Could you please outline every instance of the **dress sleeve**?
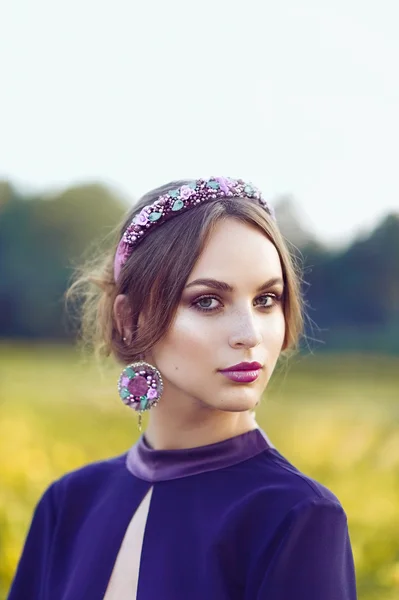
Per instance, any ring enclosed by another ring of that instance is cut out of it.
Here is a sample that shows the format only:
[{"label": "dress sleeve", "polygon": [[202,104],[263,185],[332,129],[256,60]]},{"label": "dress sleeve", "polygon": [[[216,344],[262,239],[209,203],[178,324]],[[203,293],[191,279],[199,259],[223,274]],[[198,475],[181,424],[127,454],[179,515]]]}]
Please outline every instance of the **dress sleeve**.
[{"label": "dress sleeve", "polygon": [[35,509],[32,520],[26,539],[20,560],[9,593],[8,600],[42,600],[46,598],[45,585],[56,521],[54,495],[54,484],[52,484],[42,496]]},{"label": "dress sleeve", "polygon": [[291,510],[281,527],[271,550],[269,547],[265,569],[256,600],[357,600],[354,565],[347,524],[346,515],[340,504],[324,499],[302,502]]}]

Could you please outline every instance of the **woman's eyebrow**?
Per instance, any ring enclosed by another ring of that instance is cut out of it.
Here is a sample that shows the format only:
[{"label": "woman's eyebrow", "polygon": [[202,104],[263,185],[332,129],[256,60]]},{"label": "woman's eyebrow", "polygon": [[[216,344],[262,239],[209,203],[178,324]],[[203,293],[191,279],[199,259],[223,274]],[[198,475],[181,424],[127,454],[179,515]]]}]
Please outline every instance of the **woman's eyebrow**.
[{"label": "woman's eyebrow", "polygon": [[[187,285],[186,289],[196,286],[200,285],[209,287],[218,290],[228,292],[234,292],[234,287],[233,287],[227,283],[213,279],[207,278],[203,279],[197,279]],[[257,288],[256,292],[258,293],[262,291],[275,285],[284,285],[283,279],[280,277],[276,277],[270,279]]]}]

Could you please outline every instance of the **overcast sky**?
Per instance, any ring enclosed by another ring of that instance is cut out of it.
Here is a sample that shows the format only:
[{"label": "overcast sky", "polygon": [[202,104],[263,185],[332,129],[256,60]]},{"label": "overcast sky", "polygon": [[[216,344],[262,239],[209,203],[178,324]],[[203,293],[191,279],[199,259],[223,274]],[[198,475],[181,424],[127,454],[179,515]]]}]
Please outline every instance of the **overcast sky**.
[{"label": "overcast sky", "polygon": [[337,241],[369,227],[390,209],[399,210],[399,0],[202,0],[198,3],[184,0],[8,0],[0,8],[1,35],[0,40],[1,81],[0,100],[0,176],[24,186],[46,189],[97,179],[110,184],[132,199],[153,187],[175,178],[223,175],[246,178],[261,187],[268,200],[287,193],[295,195],[311,228],[328,240]]}]

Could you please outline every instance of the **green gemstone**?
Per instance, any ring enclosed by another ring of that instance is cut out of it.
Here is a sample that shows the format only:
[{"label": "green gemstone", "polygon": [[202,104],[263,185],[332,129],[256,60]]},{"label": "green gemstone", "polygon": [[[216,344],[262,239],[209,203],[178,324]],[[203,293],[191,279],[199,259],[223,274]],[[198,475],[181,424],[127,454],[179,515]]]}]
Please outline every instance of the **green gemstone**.
[{"label": "green gemstone", "polygon": [[220,188],[220,184],[216,181],[210,181],[207,183],[207,187],[214,189],[218,189]]},{"label": "green gemstone", "polygon": [[154,222],[161,218],[162,214],[163,213],[158,212],[154,212],[149,215],[149,220]]},{"label": "green gemstone", "polygon": [[191,182],[187,184],[190,188],[195,190],[197,185],[196,181],[192,182]]},{"label": "green gemstone", "polygon": [[125,399],[129,397],[131,395],[128,389],[126,388],[122,388],[120,393],[122,398]]},{"label": "green gemstone", "polygon": [[145,410],[147,406],[148,401],[146,396],[142,396],[141,398],[140,396],[140,408],[141,410]]},{"label": "green gemstone", "polygon": [[177,211],[184,207],[184,202],[181,200],[176,200],[173,205],[172,207],[172,211]]},{"label": "green gemstone", "polygon": [[131,379],[133,379],[136,375],[135,371],[130,367],[128,367],[125,371],[126,376],[130,378]]},{"label": "green gemstone", "polygon": [[168,195],[173,198],[175,198],[179,197],[179,189],[175,189],[177,190],[172,190],[168,192]]},{"label": "green gemstone", "polygon": [[252,195],[254,192],[253,188],[249,185],[246,185],[244,188],[244,192],[249,195]]}]

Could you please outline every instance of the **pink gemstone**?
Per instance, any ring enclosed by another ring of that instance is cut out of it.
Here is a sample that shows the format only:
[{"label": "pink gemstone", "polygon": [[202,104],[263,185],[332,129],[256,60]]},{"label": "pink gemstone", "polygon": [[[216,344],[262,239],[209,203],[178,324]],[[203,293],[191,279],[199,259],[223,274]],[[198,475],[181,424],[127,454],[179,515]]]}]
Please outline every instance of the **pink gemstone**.
[{"label": "pink gemstone", "polygon": [[183,185],[180,189],[180,196],[182,200],[186,200],[192,196],[196,192],[192,188],[186,185]]},{"label": "pink gemstone", "polygon": [[158,397],[158,393],[156,389],[154,388],[150,388],[147,395],[148,399],[154,399]]},{"label": "pink gemstone", "polygon": [[141,396],[145,395],[148,389],[148,385],[146,379],[142,376],[138,375],[140,376],[137,376],[129,382],[128,386],[127,386],[130,393],[135,396]]},{"label": "pink gemstone", "polygon": [[221,190],[226,194],[230,191],[229,188],[227,179],[223,177],[218,177],[215,179],[219,182]]},{"label": "pink gemstone", "polygon": [[127,387],[130,380],[127,376],[123,376],[121,380],[121,386],[123,387]]}]

